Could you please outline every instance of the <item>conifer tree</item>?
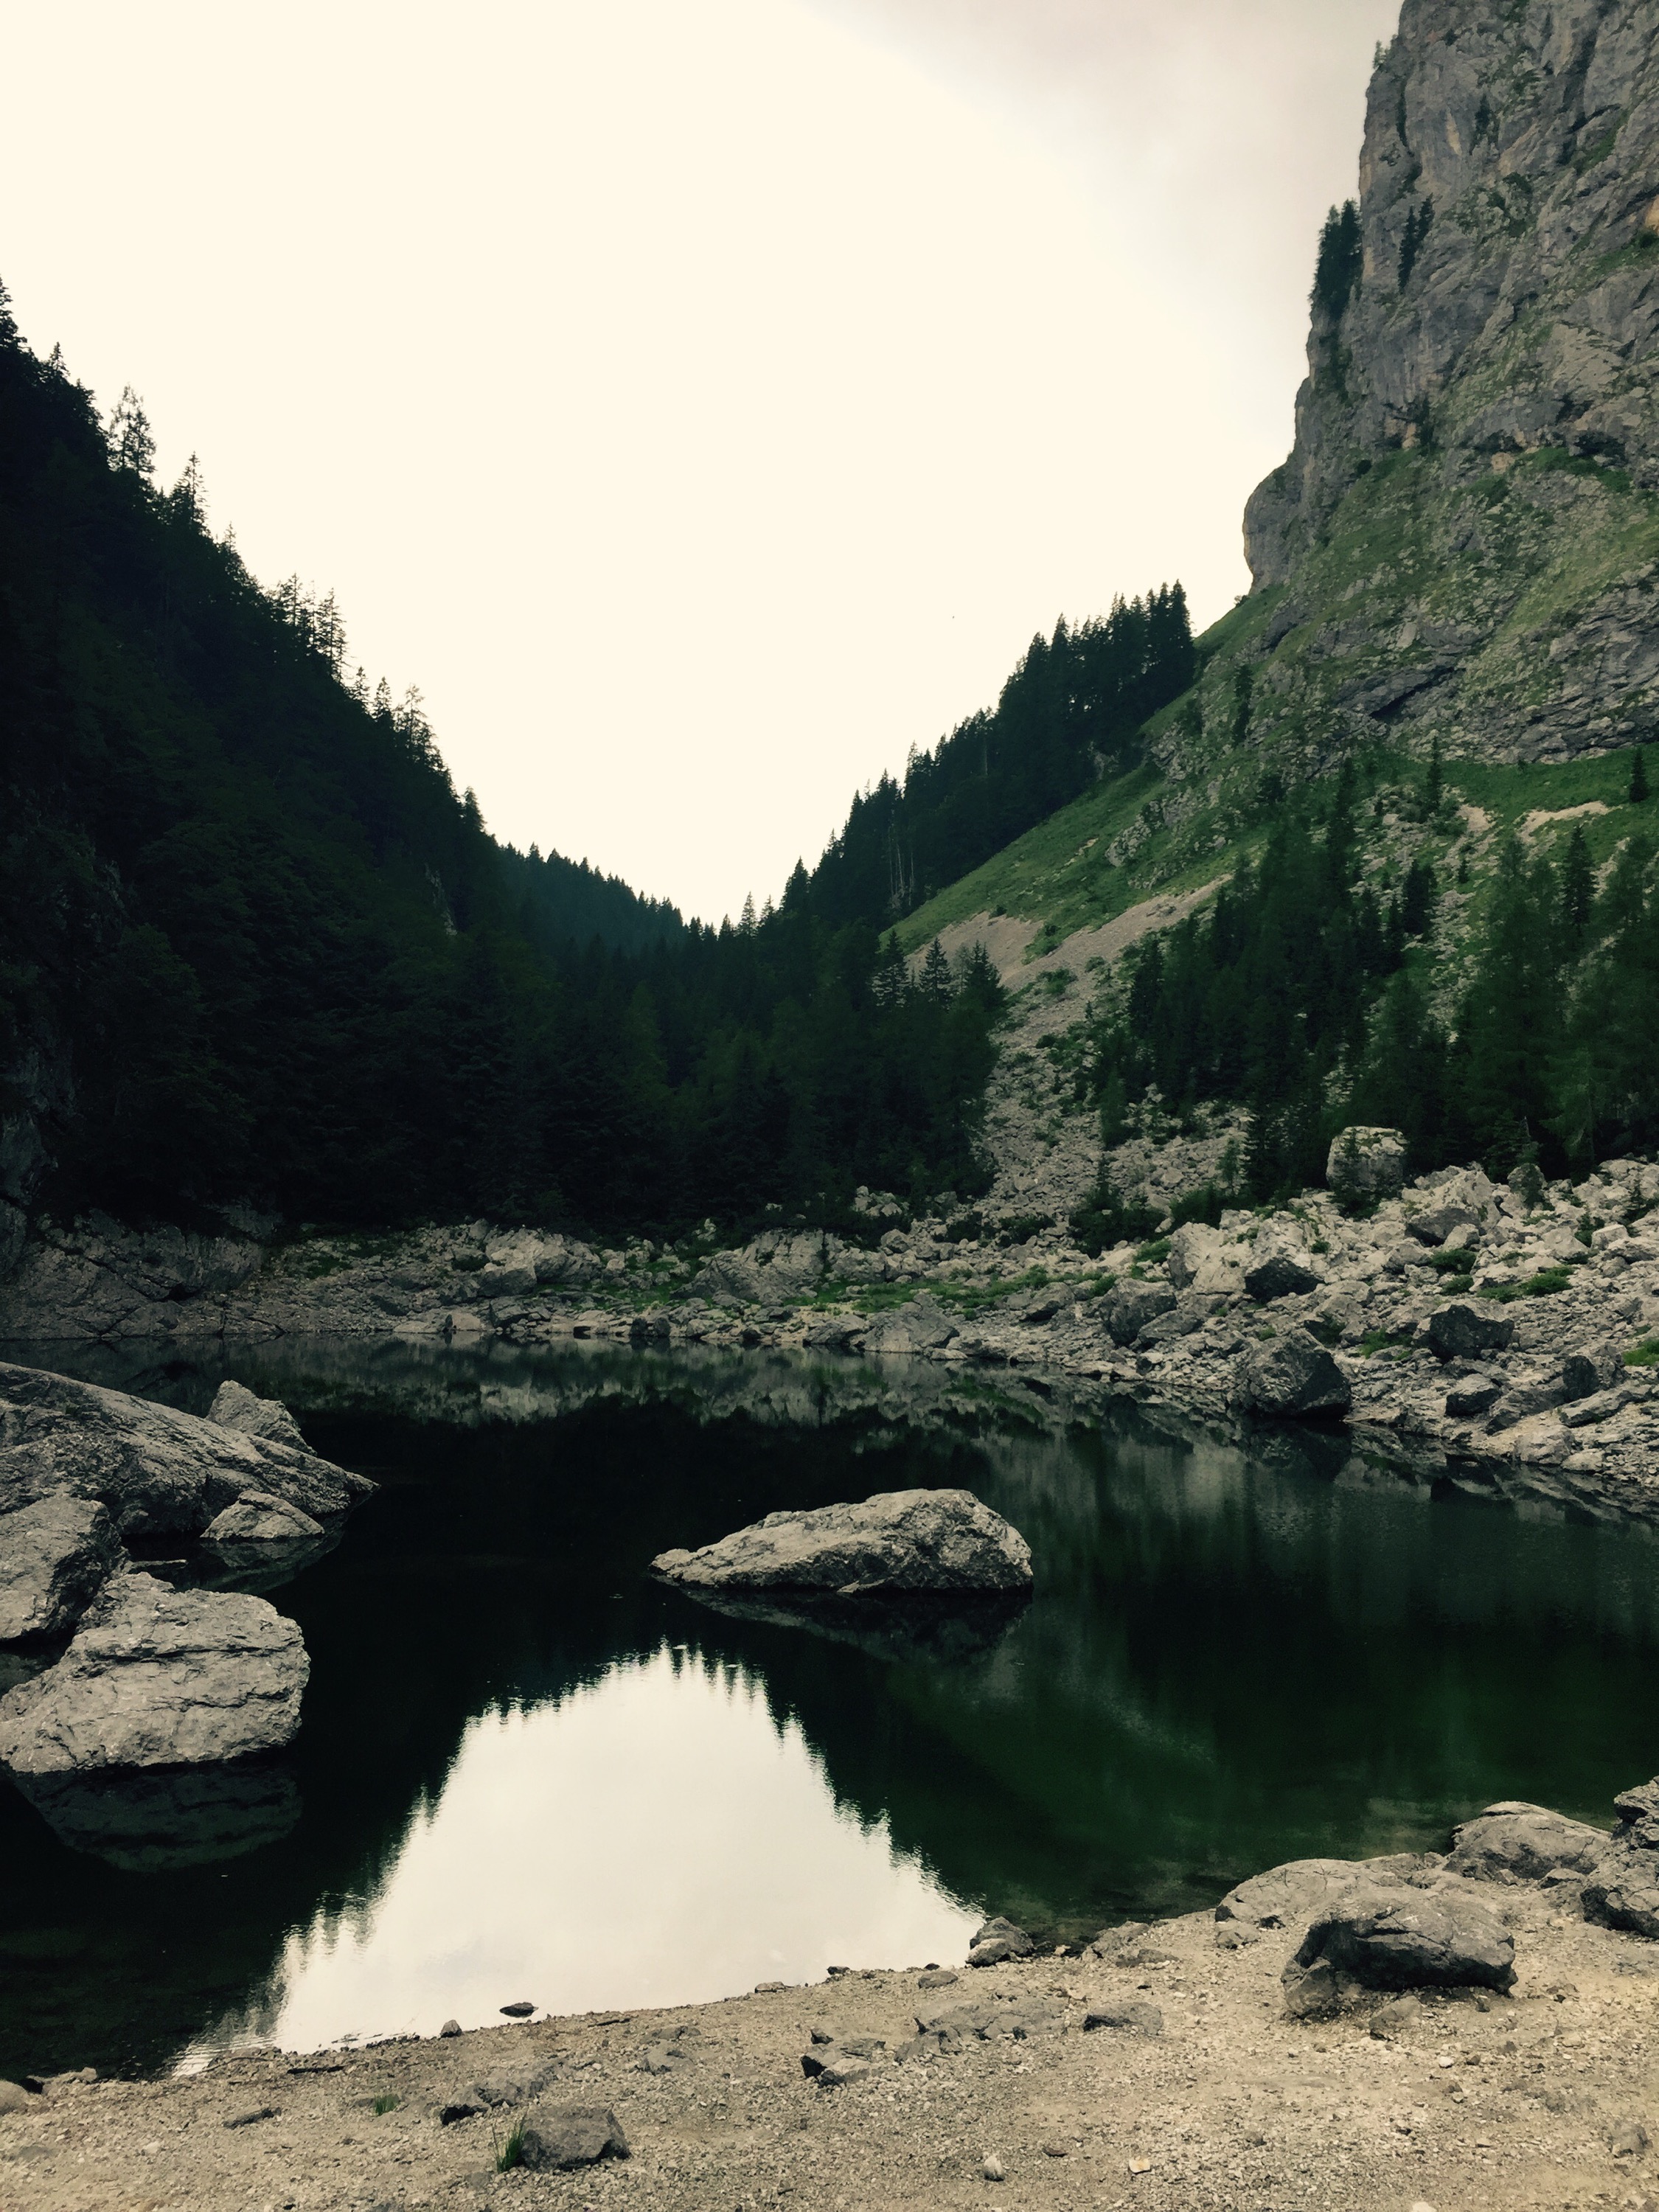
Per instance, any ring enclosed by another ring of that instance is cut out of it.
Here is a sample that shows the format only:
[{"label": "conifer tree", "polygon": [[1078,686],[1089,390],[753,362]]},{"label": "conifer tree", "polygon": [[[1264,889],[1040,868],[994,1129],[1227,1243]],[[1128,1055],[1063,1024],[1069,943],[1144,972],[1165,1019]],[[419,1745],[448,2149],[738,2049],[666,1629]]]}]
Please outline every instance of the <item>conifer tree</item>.
[{"label": "conifer tree", "polygon": [[130,385],[125,386],[111,416],[107,433],[111,463],[116,469],[129,471],[148,482],[154,470],[155,454],[154,440],[148,417],[137,394]]},{"label": "conifer tree", "polygon": [[1650,787],[1645,759],[1645,747],[1638,745],[1634,751],[1628,793],[1629,803],[1642,804],[1648,799]]}]

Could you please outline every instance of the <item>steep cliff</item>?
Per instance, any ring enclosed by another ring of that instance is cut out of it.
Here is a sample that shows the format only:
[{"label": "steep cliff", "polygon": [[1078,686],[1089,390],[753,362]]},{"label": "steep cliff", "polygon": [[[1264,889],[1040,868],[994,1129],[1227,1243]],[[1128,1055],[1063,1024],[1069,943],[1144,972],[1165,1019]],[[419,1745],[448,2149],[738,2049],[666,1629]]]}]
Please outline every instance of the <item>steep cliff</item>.
[{"label": "steep cliff", "polygon": [[1406,0],[1397,38],[1379,58],[1370,92],[1357,204],[1334,216],[1322,241],[1293,453],[1251,497],[1244,525],[1255,610],[1225,659],[1252,672],[1243,685],[1206,686],[1205,726],[1243,708],[1252,739],[1298,741],[1314,767],[1371,734],[1418,751],[1438,732],[1448,754],[1540,762],[1648,739],[1659,726],[1659,422],[1654,390],[1659,321],[1659,24],[1650,0]]}]

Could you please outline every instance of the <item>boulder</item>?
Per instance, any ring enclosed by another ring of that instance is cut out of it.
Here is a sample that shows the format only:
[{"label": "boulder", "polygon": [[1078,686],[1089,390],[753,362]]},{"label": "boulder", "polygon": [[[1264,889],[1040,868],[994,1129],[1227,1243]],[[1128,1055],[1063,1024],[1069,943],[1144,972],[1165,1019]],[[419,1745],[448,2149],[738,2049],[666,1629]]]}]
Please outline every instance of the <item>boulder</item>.
[{"label": "boulder", "polygon": [[1438,1247],[1444,1245],[1456,1229],[1479,1226],[1479,1217],[1472,1208],[1452,1204],[1426,1210],[1409,1216],[1404,1224],[1407,1235],[1425,1246]]},{"label": "boulder", "polygon": [[1028,1589],[1032,1579],[1030,1550],[1018,1531],[964,1490],[913,1490],[877,1495],[860,1504],[843,1504],[802,1512],[779,1512],[699,1551],[667,1551],[653,1561],[653,1571],[666,1579],[694,1589],[793,1589],[836,1592],[844,1596],[897,1592],[937,1593]]},{"label": "boulder", "polygon": [[1244,1270],[1243,1286],[1248,1294],[1259,1303],[1268,1303],[1285,1297],[1306,1293],[1318,1287],[1321,1279],[1303,1257],[1283,1244],[1258,1248],[1255,1256]]},{"label": "boulder", "polygon": [[61,1634],[72,1627],[123,1558],[114,1528],[105,1508],[95,1501],[58,1492],[0,1516],[0,1644]]},{"label": "boulder", "polygon": [[997,1916],[982,1923],[971,1938],[967,1963],[971,1966],[986,1966],[1003,1962],[1007,1959],[1030,1956],[1036,1948],[1030,1934],[1005,1918]]},{"label": "boulder", "polygon": [[1479,1901],[1449,1890],[1418,1891],[1360,1887],[1328,1905],[1315,1919],[1282,1976],[1287,2011],[1296,2017],[1316,2017],[1331,2012],[1354,1990],[1395,1991],[1426,1987],[1484,1987],[1506,1992],[1514,1982],[1514,1940],[1494,1914]]},{"label": "boulder", "polygon": [[270,1493],[250,1490],[218,1514],[203,1532],[204,1540],[214,1544],[280,1543],[319,1537],[325,1534],[320,1524],[295,1506]]},{"label": "boulder", "polygon": [[263,1398],[232,1379],[219,1386],[206,1418],[215,1424],[245,1434],[308,1449],[294,1416],[280,1400]]},{"label": "boulder", "polygon": [[1246,1248],[1217,1230],[1195,1222],[1178,1227],[1170,1237],[1167,1267],[1169,1280],[1176,1290],[1209,1295],[1233,1295],[1241,1289]]},{"label": "boulder", "polygon": [[1404,1185],[1407,1145],[1401,1131],[1383,1127],[1352,1127],[1338,1133],[1328,1151],[1326,1172],[1328,1185],[1346,1203],[1362,1203],[1397,1195]]},{"label": "boulder", "polygon": [[862,1347],[866,1353],[897,1354],[922,1352],[942,1348],[961,1334],[957,1321],[931,1297],[922,1295],[869,1323]]},{"label": "boulder", "polygon": [[0,1511],[11,1510],[59,1491],[104,1504],[120,1534],[198,1533],[247,1489],[277,1497],[320,1522],[339,1516],[374,1489],[368,1480],[329,1463],[304,1446],[244,1431],[122,1393],[31,1368],[0,1364]]},{"label": "boulder", "polygon": [[1475,1374],[1465,1376],[1448,1392],[1444,1403],[1444,1413],[1450,1419],[1470,1419],[1490,1411],[1504,1393],[1504,1384],[1501,1379],[1486,1375]]},{"label": "boulder", "polygon": [[1447,1872],[1468,1878],[1503,1882],[1536,1881],[1558,1870],[1589,1875],[1607,1853],[1609,1839],[1606,1833],[1547,1808],[1520,1802],[1505,1802],[1492,1806],[1454,1831],[1454,1847],[1446,1863]]},{"label": "boulder", "polygon": [[1302,1418],[1346,1411],[1352,1401],[1350,1382],[1328,1350],[1306,1329],[1297,1327],[1255,1346],[1237,1362],[1235,1401],[1243,1409],[1279,1418]]},{"label": "boulder", "polygon": [[514,2106],[536,2098],[558,2078],[559,2068],[556,2060],[544,2050],[533,2049],[530,2051],[502,2058],[476,2076],[465,2077],[439,2100],[438,2116],[441,2124],[449,2125],[487,2110]]},{"label": "boulder", "polygon": [[1601,1861],[1583,1887],[1583,1903],[1587,1918],[1659,1941],[1659,1778],[1622,1792],[1613,1802],[1619,1824],[1607,1844]]},{"label": "boulder", "polygon": [[1515,1323],[1495,1311],[1481,1310],[1460,1300],[1438,1310],[1430,1318],[1425,1336],[1429,1347],[1440,1360],[1477,1358],[1509,1347],[1514,1337]]},{"label": "boulder", "polygon": [[1568,1402],[1580,1401],[1609,1390],[1626,1378],[1626,1370],[1620,1350],[1610,1346],[1592,1351],[1583,1351],[1569,1356],[1563,1363],[1560,1376],[1561,1396]]},{"label": "boulder", "polygon": [[1413,1876],[1434,1872],[1443,1863],[1437,1855],[1400,1853],[1364,1861],[1313,1858],[1285,1863],[1239,1884],[1216,1905],[1214,1917],[1218,1923],[1237,1922],[1256,1929],[1278,1929],[1317,1914],[1334,1899],[1364,1884],[1374,1889],[1407,1885]]},{"label": "boulder", "polygon": [[1173,1311],[1178,1304],[1175,1291],[1166,1285],[1128,1282],[1121,1286],[1105,1307],[1105,1325],[1115,1343],[1125,1346],[1133,1344],[1142,1329],[1158,1316]]},{"label": "boulder", "polygon": [[58,1664],[0,1698],[0,1762],[23,1776],[208,1764],[278,1748],[292,1740],[309,1664],[298,1626],[262,1599],[246,1595],[174,1590],[147,1574],[118,1575],[90,1610]]},{"label": "boulder", "polygon": [[564,2171],[591,2165],[608,2157],[626,2158],[630,2154],[627,2139],[614,2112],[606,2106],[574,2106],[539,2107],[534,2124],[525,2127],[520,2141],[520,2163],[530,2171]]}]

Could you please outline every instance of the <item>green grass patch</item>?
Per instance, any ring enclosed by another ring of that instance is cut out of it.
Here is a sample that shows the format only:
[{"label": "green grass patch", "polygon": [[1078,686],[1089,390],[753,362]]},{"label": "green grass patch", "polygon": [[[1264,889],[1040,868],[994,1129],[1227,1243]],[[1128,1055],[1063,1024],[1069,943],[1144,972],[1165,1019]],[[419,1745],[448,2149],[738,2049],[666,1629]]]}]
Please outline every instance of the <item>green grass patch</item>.
[{"label": "green grass patch", "polygon": [[1571,1270],[1565,1266],[1542,1269],[1522,1283],[1484,1285],[1477,1295],[1483,1298],[1499,1303],[1508,1303],[1522,1297],[1533,1297],[1555,1295],[1565,1291],[1571,1285]]},{"label": "green grass patch", "polygon": [[1623,1357],[1626,1365],[1637,1368],[1652,1367],[1659,1364],[1659,1338],[1648,1338],[1626,1352]]},{"label": "green grass patch", "polygon": [[376,2116],[382,2116],[399,2108],[403,2100],[397,2093],[386,2093],[375,2097],[373,2101],[373,2111]]}]

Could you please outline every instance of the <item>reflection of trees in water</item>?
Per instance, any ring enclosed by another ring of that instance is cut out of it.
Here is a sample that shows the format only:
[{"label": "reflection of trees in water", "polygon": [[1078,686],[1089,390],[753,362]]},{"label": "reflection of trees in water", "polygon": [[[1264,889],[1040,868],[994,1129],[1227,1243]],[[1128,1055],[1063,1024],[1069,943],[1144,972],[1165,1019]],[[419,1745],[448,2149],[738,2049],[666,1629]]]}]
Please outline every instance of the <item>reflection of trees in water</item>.
[{"label": "reflection of trees in water", "polygon": [[[1076,1401],[1012,1397],[1017,1436],[996,1433],[1004,1409],[948,1369],[716,1359],[585,1352],[485,1358],[410,1346],[281,1346],[234,1363],[242,1378],[295,1401],[317,1446],[382,1476],[337,1548],[276,1595],[305,1630],[313,1674],[289,1771],[304,1809],[283,1839],[227,1861],[140,1873],[64,1845],[15,1792],[0,1790],[1,2071],[160,2058],[215,2017],[246,2017],[250,1991],[280,2000],[271,1979],[289,1929],[335,1931],[374,1902],[410,1829],[440,1796],[467,1724],[481,1712],[560,1698],[670,1642],[696,1662],[761,1680],[777,1725],[797,1721],[842,1805],[929,1867],[957,1895],[1069,1929],[1125,1909],[1206,1901],[1234,1877],[1294,1854],[1417,1841],[1472,1803],[1519,1794],[1591,1814],[1652,1763],[1641,1729],[1659,1635],[1648,1544],[1617,1532],[1531,1525],[1513,1514],[1415,1492],[1336,1438],[1264,1437],[1247,1451],[1219,1433],[1115,1407],[1078,1422]],[[771,1510],[945,1480],[975,1488],[1030,1538],[1040,1577],[1031,1610],[982,1656],[909,1656],[713,1612],[651,1583],[643,1571],[657,1550],[707,1540]],[[173,1359],[145,1373],[155,1395],[204,1403],[222,1371]]]}]

